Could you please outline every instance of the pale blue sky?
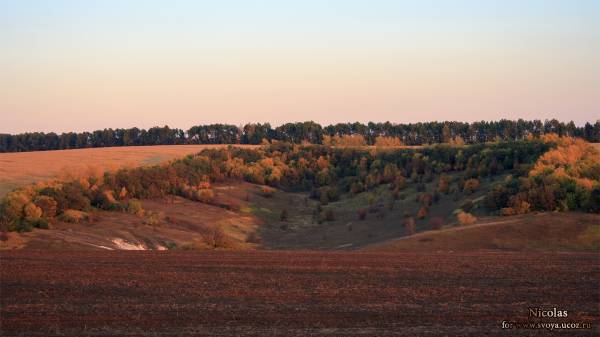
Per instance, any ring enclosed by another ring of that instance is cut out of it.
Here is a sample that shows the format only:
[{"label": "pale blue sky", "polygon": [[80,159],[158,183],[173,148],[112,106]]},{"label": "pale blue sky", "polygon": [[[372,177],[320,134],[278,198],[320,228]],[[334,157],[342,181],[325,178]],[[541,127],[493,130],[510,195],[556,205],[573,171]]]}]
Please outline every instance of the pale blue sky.
[{"label": "pale blue sky", "polygon": [[0,132],[88,130],[109,127],[168,125],[185,128],[198,123],[224,122],[238,124],[262,120],[277,124],[289,121],[314,120],[323,123],[347,121],[376,121],[409,122],[431,120],[471,120],[511,118],[575,120],[579,124],[600,118],[600,1],[206,1],[0,1]]}]

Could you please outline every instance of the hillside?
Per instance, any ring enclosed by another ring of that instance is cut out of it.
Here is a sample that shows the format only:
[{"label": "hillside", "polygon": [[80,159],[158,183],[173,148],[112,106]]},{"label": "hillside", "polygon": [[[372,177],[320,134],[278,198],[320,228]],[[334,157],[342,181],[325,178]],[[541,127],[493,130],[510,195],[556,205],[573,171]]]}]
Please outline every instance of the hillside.
[{"label": "hillside", "polygon": [[[541,213],[502,217],[485,217],[470,225],[456,226],[451,213],[463,200],[455,201],[446,197],[430,211],[444,217],[450,224],[439,230],[431,230],[427,219],[416,220],[417,234],[406,236],[402,214],[419,206],[412,197],[397,201],[393,210],[387,210],[384,219],[369,213],[364,221],[357,220],[354,205],[362,203],[367,196],[348,197],[329,205],[336,210],[337,219],[320,224],[313,219],[312,212],[317,203],[305,194],[277,191],[268,198],[261,195],[261,186],[245,183],[216,186],[218,206],[195,202],[180,197],[142,201],[146,214],[142,216],[121,212],[95,211],[90,214],[90,220],[77,223],[54,221],[50,230],[37,229],[24,233],[8,232],[0,243],[0,249],[32,249],[119,250],[212,249],[207,243],[221,234],[216,249],[293,249],[413,251],[417,252],[498,250],[521,251],[600,251],[600,215],[571,212],[565,213]],[[289,217],[285,222],[279,219],[281,208],[289,209]],[[223,233],[210,232],[216,223]]]},{"label": "hillside", "polygon": [[571,212],[567,213],[542,213],[521,215],[509,217],[489,218],[468,226],[450,228],[437,231],[427,231],[415,235],[392,240],[367,247],[368,251],[405,251],[416,252],[496,250],[509,251],[579,251],[600,252],[600,215]]},{"label": "hillside", "polygon": [[[58,178],[63,179],[88,175],[94,172],[102,172],[108,170],[114,170],[125,167],[132,167],[155,164],[198,152],[205,149],[224,147],[228,145],[160,145],[158,146],[137,146],[94,148],[48,151],[5,153],[0,153],[0,198],[13,189],[29,184]],[[252,147],[252,145],[235,145],[240,146]]]},{"label": "hillside", "polygon": [[[597,250],[597,229],[587,226],[598,222],[598,216],[572,212],[597,212],[597,200],[599,196],[597,151],[581,141],[548,137],[544,140],[468,145],[446,145],[416,148],[356,148],[280,143],[262,147],[248,148],[221,147],[205,149],[196,154],[158,165],[147,165],[88,175],[75,175],[58,181],[27,186],[10,192],[0,203],[1,248],[134,249],[154,250],[173,249],[285,249],[354,250],[406,236],[416,241],[427,231],[448,236],[447,242],[426,237],[423,242],[436,243],[422,246],[436,251],[459,246],[469,250],[492,249],[529,250]],[[570,212],[559,215],[576,219],[546,224],[530,212],[555,211]],[[510,237],[512,232],[531,236],[520,241]],[[491,233],[492,221],[504,226]],[[511,222],[521,222],[527,225],[512,227]],[[473,237],[465,244],[458,239]]]}]

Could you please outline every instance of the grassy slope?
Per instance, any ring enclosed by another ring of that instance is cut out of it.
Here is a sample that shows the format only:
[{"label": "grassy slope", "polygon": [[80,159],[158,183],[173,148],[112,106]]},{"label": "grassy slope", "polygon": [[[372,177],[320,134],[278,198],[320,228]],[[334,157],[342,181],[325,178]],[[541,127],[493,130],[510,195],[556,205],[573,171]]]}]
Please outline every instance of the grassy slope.
[{"label": "grassy slope", "polygon": [[[255,214],[264,221],[265,225],[259,228],[259,232],[265,240],[264,244],[267,248],[282,249],[355,249],[404,235],[405,213],[414,217],[421,206],[416,200],[418,192],[409,184],[401,193],[401,199],[393,201],[393,205],[390,210],[391,195],[387,184],[373,190],[355,195],[346,194],[338,201],[322,206],[323,210],[332,209],[336,220],[319,223],[312,218],[318,202],[314,200],[306,200],[306,194],[295,194],[279,192],[271,199],[254,199]],[[432,217],[442,217],[447,226],[453,226],[457,219],[452,213],[466,200],[480,200],[493,182],[483,181],[481,188],[473,194],[460,193],[458,200],[454,200],[453,196],[442,194],[439,201],[431,206],[425,219],[416,219],[417,231],[424,231],[430,228],[429,222]],[[374,198],[382,211],[384,218],[378,217],[377,213],[369,213],[364,221],[358,220],[357,209],[369,206],[369,198]],[[283,222],[279,221],[279,214],[283,208],[288,210],[289,220]],[[432,191],[437,180],[427,184],[427,190]],[[480,212],[476,205],[474,212]]]},{"label": "grassy slope", "polygon": [[[484,189],[472,195],[462,195],[456,202],[451,196],[443,195],[440,202],[430,207],[430,215],[444,216],[447,224],[443,230],[429,231],[428,219],[417,221],[418,234],[404,238],[404,212],[415,213],[419,205],[414,199],[416,192],[411,188],[404,189],[405,200],[396,200],[392,211],[385,206],[385,218],[379,218],[371,212],[364,221],[357,220],[356,208],[366,206],[369,193],[387,198],[388,189],[384,186],[377,190],[352,196],[347,195],[338,201],[322,207],[335,210],[336,217],[334,221],[318,223],[312,216],[318,201],[308,199],[306,193],[287,193],[279,190],[270,198],[261,197],[260,186],[246,183],[215,186],[218,203],[235,207],[231,210],[182,199],[142,201],[146,210],[161,215],[157,224],[147,225],[148,217],[140,217],[120,212],[94,212],[94,221],[78,224],[54,223],[51,230],[35,230],[29,233],[8,233],[9,240],[0,242],[0,248],[9,249],[15,248],[98,249],[102,246],[119,249],[113,240],[120,239],[132,244],[141,244],[150,249],[166,247],[168,243],[180,248],[193,243],[201,243],[203,239],[199,232],[203,227],[218,224],[224,229],[234,248],[254,248],[258,246],[267,249],[379,249],[397,251],[463,251],[482,250],[600,251],[600,215],[576,213],[547,213],[508,217],[483,218],[474,225],[456,228],[452,211],[467,198],[473,198],[483,193]],[[278,219],[283,208],[288,210],[289,218],[286,222]],[[247,243],[248,238],[254,231],[259,240]]]},{"label": "grassy slope", "polygon": [[428,231],[411,236],[374,245],[366,249],[373,250],[400,251],[461,251],[484,250],[550,251],[585,251],[600,252],[600,215],[571,212],[567,213],[542,213],[489,219],[470,226],[450,228],[438,231]]},{"label": "grassy slope", "polygon": [[[215,206],[191,201],[178,197],[161,200],[143,200],[143,205],[146,215],[135,215],[122,212],[95,211],[91,213],[92,220],[79,223],[53,222],[49,230],[34,229],[33,231],[24,233],[6,233],[8,240],[0,241],[0,249],[26,248],[31,249],[123,249],[118,242],[122,242],[152,250],[178,247],[203,248],[202,231],[217,223],[227,235],[227,248],[243,249],[255,246],[245,242],[248,235],[256,230],[258,219],[244,212],[234,212]],[[244,185],[232,185],[230,191],[246,189]],[[230,198],[228,193],[220,193],[220,201]],[[156,221],[149,222],[152,213]]]},{"label": "grassy slope", "polygon": [[[168,242],[181,246],[187,243],[202,241],[198,231],[204,226],[217,224],[221,226],[238,246],[253,246],[244,244],[251,233],[256,231],[262,246],[269,249],[354,249],[404,235],[403,212],[416,213],[419,205],[415,200],[415,191],[407,187],[404,200],[396,200],[391,211],[385,203],[390,200],[388,187],[383,186],[373,191],[352,196],[346,195],[341,200],[321,207],[334,210],[336,220],[320,223],[312,218],[318,202],[307,197],[308,193],[287,193],[279,190],[270,198],[261,197],[260,186],[246,183],[233,183],[214,187],[218,204],[233,206],[233,210],[227,210],[216,205],[209,205],[178,198],[174,204],[168,198],[164,200],[146,200],[142,202],[145,210],[161,215],[157,224],[150,226],[146,224],[148,216],[141,217],[121,212],[93,211],[93,221],[79,224],[71,224],[55,221],[51,230],[36,230],[24,234],[9,233],[10,240],[0,243],[0,247],[10,249],[14,247],[39,248],[51,247],[58,248],[101,248],[99,246],[116,248],[113,239],[121,239],[134,244],[143,244],[149,248],[156,248]],[[371,212],[364,221],[357,221],[356,209],[367,205],[369,195],[378,195],[384,200],[385,218],[379,218]],[[431,214],[447,214],[450,222],[453,217],[449,215],[460,201],[453,201],[450,196],[443,196],[441,202],[431,208]],[[428,229],[427,219],[418,221],[419,231]],[[279,220],[282,209],[288,209],[288,221]]]}]

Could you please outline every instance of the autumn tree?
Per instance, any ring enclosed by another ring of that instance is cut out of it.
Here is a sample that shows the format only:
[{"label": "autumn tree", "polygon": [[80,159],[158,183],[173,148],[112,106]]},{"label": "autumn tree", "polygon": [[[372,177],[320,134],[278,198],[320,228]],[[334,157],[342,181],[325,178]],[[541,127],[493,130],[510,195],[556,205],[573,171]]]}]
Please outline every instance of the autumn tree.
[{"label": "autumn tree", "polygon": [[478,179],[471,178],[471,179],[466,180],[463,187],[463,191],[466,193],[467,193],[471,194],[477,190],[480,184]]},{"label": "autumn tree", "polygon": [[461,211],[462,212],[457,213],[457,218],[458,222],[462,225],[468,225],[474,223],[477,219],[475,216],[469,213]]},{"label": "autumn tree", "polygon": [[417,213],[417,218],[419,219],[423,219],[427,216],[428,210],[426,206],[422,206]]}]

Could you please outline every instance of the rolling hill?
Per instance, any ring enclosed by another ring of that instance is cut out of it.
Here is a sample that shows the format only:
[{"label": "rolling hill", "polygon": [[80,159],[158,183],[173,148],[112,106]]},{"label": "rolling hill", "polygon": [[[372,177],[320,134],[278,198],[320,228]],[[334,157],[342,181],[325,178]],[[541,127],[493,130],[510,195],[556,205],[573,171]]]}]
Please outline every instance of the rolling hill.
[{"label": "rolling hill", "polygon": [[[100,171],[113,170],[125,167],[133,167],[144,165],[156,164],[198,152],[204,149],[224,147],[228,145],[161,145],[157,146],[137,146],[94,148],[48,151],[0,153],[0,198],[12,189],[34,183],[58,178],[63,179],[70,177],[74,177]],[[245,147],[255,147],[252,145],[234,145]]]}]

